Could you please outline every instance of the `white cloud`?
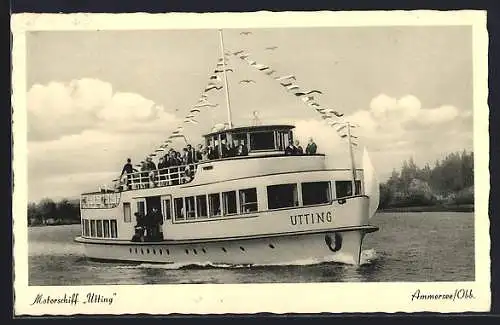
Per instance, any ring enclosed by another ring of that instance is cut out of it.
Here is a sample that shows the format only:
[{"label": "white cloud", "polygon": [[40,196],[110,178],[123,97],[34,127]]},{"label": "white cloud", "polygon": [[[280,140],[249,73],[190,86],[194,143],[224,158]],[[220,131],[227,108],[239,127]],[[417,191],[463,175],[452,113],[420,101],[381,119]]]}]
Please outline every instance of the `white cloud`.
[{"label": "white cloud", "polygon": [[[472,126],[469,112],[460,113],[456,107],[449,105],[443,105],[436,108],[423,108],[419,99],[412,95],[407,95],[400,98],[395,98],[384,94],[380,94],[372,99],[368,108],[359,110],[344,117],[344,121],[349,121],[358,126],[352,131],[353,135],[358,136],[359,148],[365,146],[372,152],[376,153],[374,164],[384,176],[394,168],[399,168],[402,160],[417,156],[422,163],[434,161],[436,154],[444,150],[456,148],[460,150],[471,147],[470,133]],[[320,152],[335,154],[347,153],[347,144],[341,140],[335,130],[322,121],[314,120],[304,120],[295,122],[296,128],[295,133],[305,147],[308,137],[312,136],[318,145]],[[354,150],[359,157],[360,150]],[[447,133],[442,133],[444,128]],[[349,161],[345,159],[345,164]]]},{"label": "white cloud", "polygon": [[111,84],[97,79],[84,78],[66,83],[58,82],[51,82],[46,85],[37,84],[32,86],[28,93],[28,136],[31,141],[57,139],[64,135],[77,134],[85,130],[94,129],[112,130],[122,132],[133,132],[142,131],[153,132],[164,131],[165,127],[178,121],[174,115],[165,112],[163,108],[151,100],[145,98],[138,94],[121,92],[113,92]]}]

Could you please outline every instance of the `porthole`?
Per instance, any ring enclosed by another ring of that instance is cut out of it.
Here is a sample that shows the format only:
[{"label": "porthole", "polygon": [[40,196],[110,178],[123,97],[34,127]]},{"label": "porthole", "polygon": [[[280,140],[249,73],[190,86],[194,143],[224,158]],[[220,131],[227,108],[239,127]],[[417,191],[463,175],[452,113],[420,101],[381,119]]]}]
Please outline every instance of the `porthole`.
[{"label": "porthole", "polygon": [[188,249],[185,249],[185,253],[188,254],[189,254],[189,253]]},{"label": "porthole", "polygon": [[159,254],[162,255],[162,249],[159,249]]},{"label": "porthole", "polygon": [[132,248],[129,248],[129,252],[132,253]]},{"label": "porthole", "polygon": [[207,254],[206,253],[206,252],[205,248],[202,248],[203,253]]},{"label": "porthole", "polygon": [[223,246],[222,249],[224,252],[228,252],[227,251]]},{"label": "porthole", "polygon": [[153,254],[156,255],[156,251],[157,250],[153,249]]},{"label": "porthole", "polygon": [[276,247],[272,244],[269,244],[269,246],[272,250],[273,249]]},{"label": "porthole", "polygon": [[149,247],[146,251],[148,255],[150,252]]},{"label": "porthole", "polygon": [[167,255],[169,255],[170,254],[169,249],[166,249]]},{"label": "porthole", "polygon": [[134,248],[136,255],[138,252],[138,251],[136,247],[135,250]]},{"label": "porthole", "polygon": [[141,249],[141,254],[144,254],[144,252],[142,248]]},{"label": "porthole", "polygon": [[245,251],[244,247],[241,247],[240,245],[240,250],[243,251]]},{"label": "porthole", "polygon": [[197,255],[197,253],[196,249],[193,249],[194,254]]}]

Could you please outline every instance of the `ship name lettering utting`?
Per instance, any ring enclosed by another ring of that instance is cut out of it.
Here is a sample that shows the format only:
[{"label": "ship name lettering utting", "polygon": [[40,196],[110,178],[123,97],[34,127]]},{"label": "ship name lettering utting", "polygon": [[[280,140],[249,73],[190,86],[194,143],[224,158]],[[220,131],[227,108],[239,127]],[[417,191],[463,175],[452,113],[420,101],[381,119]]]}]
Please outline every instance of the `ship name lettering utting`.
[{"label": "ship name lettering utting", "polygon": [[296,226],[296,225],[326,223],[331,223],[333,219],[333,217],[332,219],[333,213],[330,211],[322,211],[324,212],[316,213],[311,213],[299,214],[290,216],[290,221],[292,225]]}]

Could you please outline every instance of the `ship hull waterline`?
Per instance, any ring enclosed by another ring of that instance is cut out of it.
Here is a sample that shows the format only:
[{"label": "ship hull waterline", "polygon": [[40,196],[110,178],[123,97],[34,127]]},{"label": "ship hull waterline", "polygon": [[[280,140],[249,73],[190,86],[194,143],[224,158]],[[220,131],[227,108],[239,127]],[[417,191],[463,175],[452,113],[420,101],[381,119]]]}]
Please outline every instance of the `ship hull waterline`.
[{"label": "ship hull waterline", "polygon": [[224,239],[226,240],[188,242],[172,241],[150,242],[133,242],[123,241],[119,242],[96,240],[78,237],[74,240],[83,245],[86,257],[94,260],[152,263],[170,264],[177,263],[184,265],[195,264],[250,265],[277,265],[318,263],[335,261],[347,264],[359,265],[361,261],[362,242],[365,234],[379,230],[376,226],[367,225],[362,226],[323,230],[318,232],[299,234],[291,234],[254,238]]}]

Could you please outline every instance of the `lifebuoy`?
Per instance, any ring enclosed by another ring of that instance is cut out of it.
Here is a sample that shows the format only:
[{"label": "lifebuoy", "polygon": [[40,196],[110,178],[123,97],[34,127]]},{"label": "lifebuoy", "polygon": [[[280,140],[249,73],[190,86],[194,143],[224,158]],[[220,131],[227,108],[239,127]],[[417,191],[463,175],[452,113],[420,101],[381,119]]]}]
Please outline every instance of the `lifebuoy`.
[{"label": "lifebuoy", "polygon": [[328,247],[332,252],[336,252],[340,250],[342,246],[342,236],[339,234],[335,232],[333,235],[333,239],[332,236],[330,234],[326,234],[325,237],[325,242]]}]

